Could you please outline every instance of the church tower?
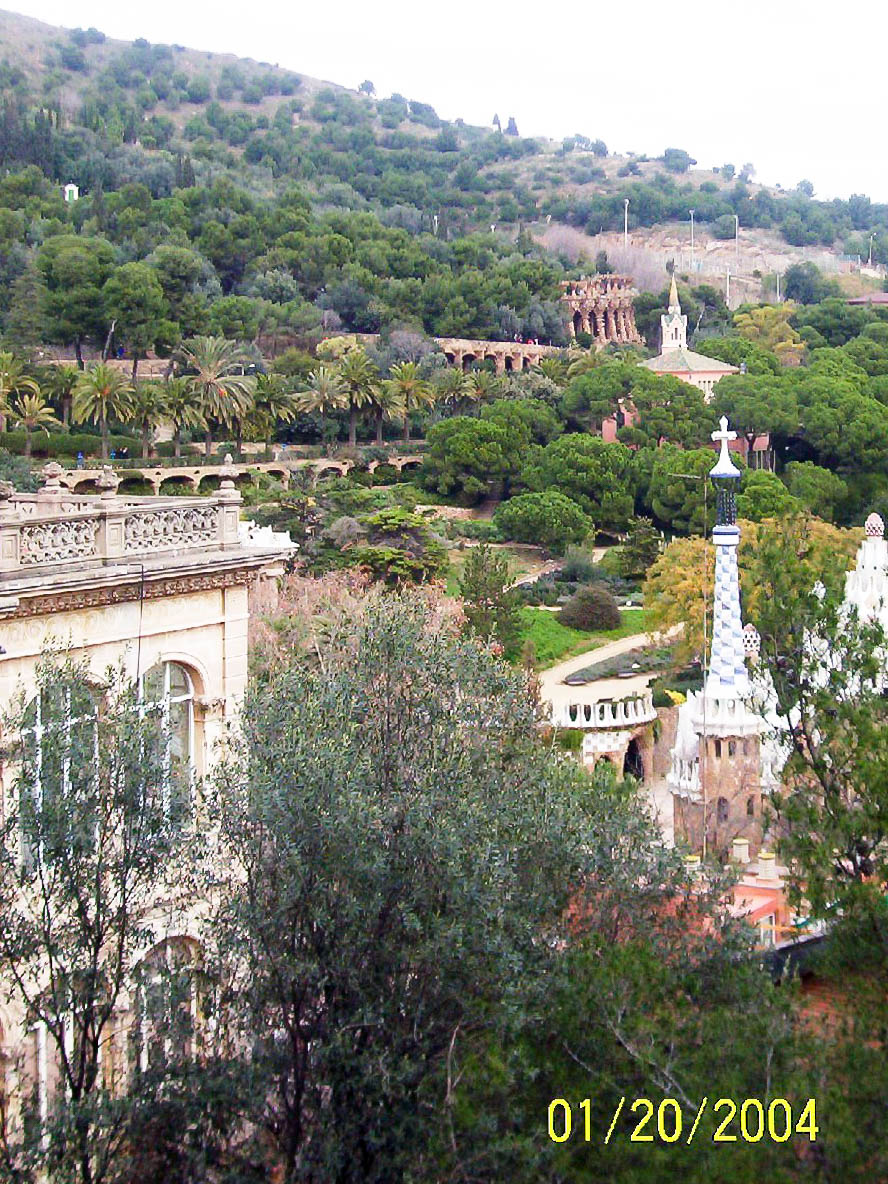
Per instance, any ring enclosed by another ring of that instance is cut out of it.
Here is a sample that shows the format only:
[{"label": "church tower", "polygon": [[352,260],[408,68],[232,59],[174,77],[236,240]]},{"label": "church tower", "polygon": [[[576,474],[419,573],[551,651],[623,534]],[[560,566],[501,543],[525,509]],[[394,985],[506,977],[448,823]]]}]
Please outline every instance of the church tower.
[{"label": "church tower", "polygon": [[673,271],[671,282],[668,310],[666,314],[661,316],[661,351],[665,353],[671,350],[687,349],[687,316],[682,314],[678,294],[675,276]]},{"label": "church tower", "polygon": [[722,417],[719,430],[711,436],[721,444],[720,456],[709,474],[717,490],[717,521],[713,531],[715,558],[711,651],[702,691],[692,692],[680,709],[669,781],[673,791],[675,835],[695,851],[705,847],[712,853],[728,853],[735,838],[746,838],[755,852],[762,842],[762,796],[776,784],[774,770],[776,755],[763,737],[769,724],[748,705],[755,689],[745,662],[758,654],[758,635],[753,627],[742,623],[737,553],[741,533],[736,523],[736,491],[741,474],[731,459],[728,444],[737,434],[727,429],[727,419]]}]

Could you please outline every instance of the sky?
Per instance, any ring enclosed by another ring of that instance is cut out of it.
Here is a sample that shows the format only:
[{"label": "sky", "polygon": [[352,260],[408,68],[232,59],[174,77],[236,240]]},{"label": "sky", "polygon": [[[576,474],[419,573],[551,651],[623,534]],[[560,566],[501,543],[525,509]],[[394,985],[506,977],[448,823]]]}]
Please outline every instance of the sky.
[{"label": "sky", "polygon": [[866,47],[883,45],[888,7],[871,3],[856,4],[843,25],[840,8],[791,0],[748,0],[743,4],[670,5],[660,0],[637,0],[632,4],[564,4],[452,0],[440,4],[419,0],[316,0],[285,5],[267,0],[199,4],[157,0],[145,5],[123,5],[117,0],[5,0],[11,8],[51,24],[98,28],[113,38],[170,43],[257,59],[354,88],[369,78],[382,98],[394,92],[432,104],[442,117],[482,125],[514,115],[521,135],[559,138],[576,133],[603,139],[612,151],[661,155],[666,146],[686,149],[702,166],[753,163],[757,181],[792,188],[803,178],[811,180],[820,199],[860,193],[888,202],[888,164],[879,136],[884,108],[883,69]]}]

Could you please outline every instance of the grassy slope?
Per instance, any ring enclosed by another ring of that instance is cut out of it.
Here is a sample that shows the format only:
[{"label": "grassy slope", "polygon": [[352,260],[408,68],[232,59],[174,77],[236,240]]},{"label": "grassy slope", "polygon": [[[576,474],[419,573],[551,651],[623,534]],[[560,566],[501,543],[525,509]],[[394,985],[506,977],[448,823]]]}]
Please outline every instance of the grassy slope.
[{"label": "grassy slope", "polygon": [[610,631],[585,632],[566,627],[559,622],[557,614],[539,608],[525,607],[521,612],[523,641],[530,640],[534,643],[538,668],[546,668],[560,661],[579,655],[596,646],[644,631],[644,609],[623,610],[621,623],[618,628]]}]

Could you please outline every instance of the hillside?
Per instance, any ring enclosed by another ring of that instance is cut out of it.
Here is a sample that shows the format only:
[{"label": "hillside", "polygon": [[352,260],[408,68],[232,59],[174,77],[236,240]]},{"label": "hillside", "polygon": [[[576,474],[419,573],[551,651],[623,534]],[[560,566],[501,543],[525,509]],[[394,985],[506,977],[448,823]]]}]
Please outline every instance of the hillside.
[{"label": "hillside", "polygon": [[[413,231],[428,229],[445,236],[492,226],[512,229],[541,218],[593,234],[623,231],[623,198],[629,197],[629,231],[688,220],[688,208],[695,208],[701,239],[732,239],[736,213],[752,256],[741,255],[741,272],[763,271],[753,258],[769,248],[759,231],[772,231],[797,252],[786,259],[811,258],[832,270],[840,253],[867,255],[869,231],[888,228],[888,206],[873,206],[865,197],[821,204],[802,192],[785,193],[755,185],[752,165],[695,171],[690,154],[672,147],[660,158],[609,156],[603,142],[580,135],[558,143],[444,121],[421,99],[364,94],[263,63],[173,46],[113,41],[95,30],[63,30],[10,12],[0,13],[0,74],[5,122],[0,134],[0,166],[34,162],[55,181],[73,180],[87,191],[99,183],[107,190],[143,178],[157,197],[193,176],[202,183],[227,170],[249,191],[266,195],[294,180],[325,206],[386,209],[388,220]],[[875,241],[874,260],[888,263],[888,232]],[[40,135],[26,134],[37,111]],[[188,158],[188,167],[176,173],[175,158]]]}]

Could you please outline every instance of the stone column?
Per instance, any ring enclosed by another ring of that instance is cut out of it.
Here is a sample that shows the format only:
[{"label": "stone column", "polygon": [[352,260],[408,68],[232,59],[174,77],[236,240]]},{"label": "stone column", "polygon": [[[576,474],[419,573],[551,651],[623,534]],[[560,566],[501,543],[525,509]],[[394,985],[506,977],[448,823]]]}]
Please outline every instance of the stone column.
[{"label": "stone column", "polygon": [[590,316],[588,311],[581,311],[581,331],[588,334],[591,333],[590,322]]}]

